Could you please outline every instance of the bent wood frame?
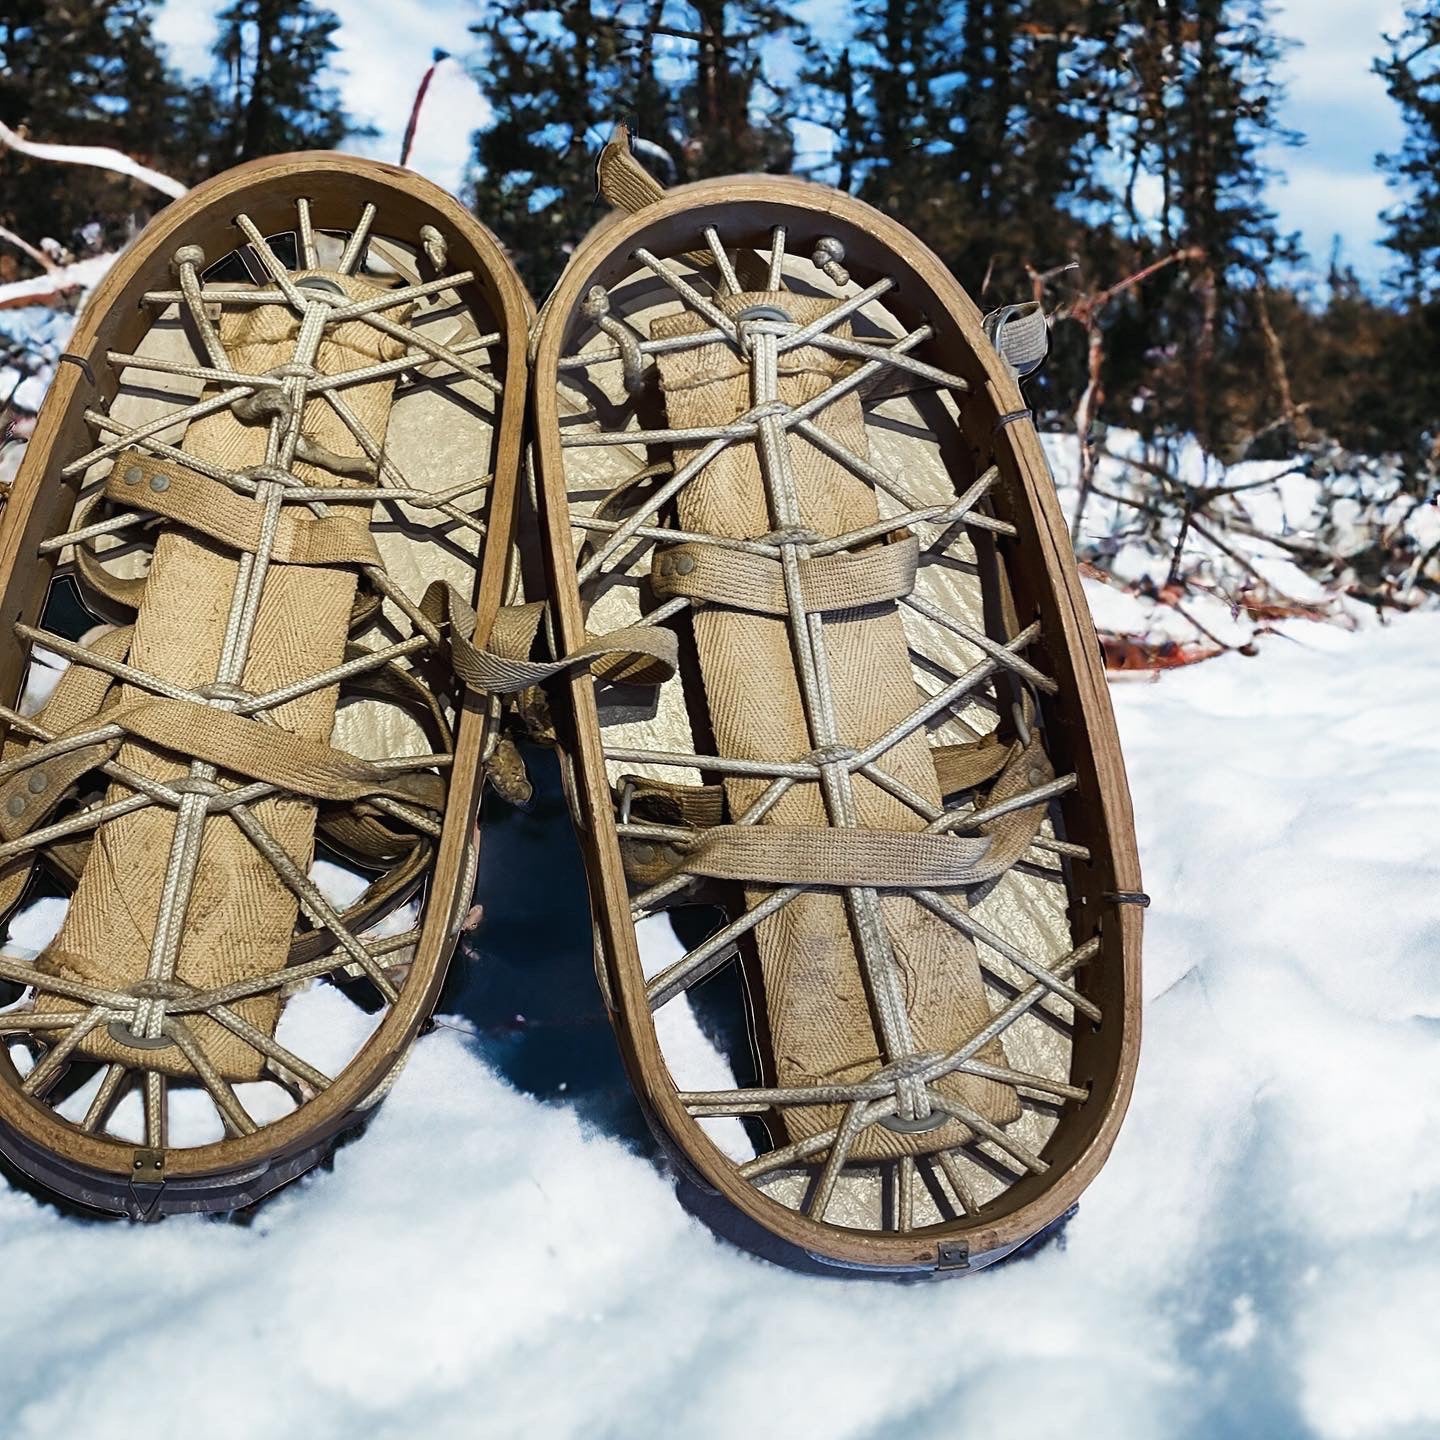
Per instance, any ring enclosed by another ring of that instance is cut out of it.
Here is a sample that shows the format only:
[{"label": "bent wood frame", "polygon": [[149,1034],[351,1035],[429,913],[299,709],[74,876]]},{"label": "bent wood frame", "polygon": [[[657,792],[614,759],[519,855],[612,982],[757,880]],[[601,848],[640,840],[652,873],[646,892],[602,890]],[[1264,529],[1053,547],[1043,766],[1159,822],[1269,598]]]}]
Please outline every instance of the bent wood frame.
[{"label": "bent wood frame", "polygon": [[1076,787],[1060,802],[1067,836],[1088,848],[1091,859],[1073,866],[1070,887],[1072,923],[1077,933],[1098,935],[1098,953],[1073,979],[1106,1017],[1099,1026],[1076,1020],[1070,1082],[1089,1091],[1043,1149],[1049,1170],[1020,1179],[978,1215],[904,1233],[878,1233],[819,1222],[759,1192],[705,1135],[669,1076],[651,1019],[605,764],[593,678],[581,672],[568,679],[570,785],[589,878],[601,984],[627,1068],[645,1111],[703,1185],[786,1244],[825,1262],[891,1271],[949,1268],[958,1242],[972,1269],[1008,1252],[1064,1215],[1105,1162],[1129,1103],[1139,1048],[1141,914],[1122,898],[1141,889],[1131,804],[1099,649],[1044,453],[1031,423],[996,423],[1026,408],[1013,377],[984,334],[979,311],[938,259],[897,223],[861,202],[825,187],[790,179],[739,177],[681,187],[637,214],[602,228],[577,251],[544,311],[531,375],[538,488],[558,644],[568,653],[586,639],[567,497],[557,384],[560,361],[590,287],[620,282],[638,245],[660,254],[684,253],[706,226],[725,223],[732,244],[736,211],[743,211],[745,244],[764,251],[772,227],[784,226],[792,253],[807,254],[816,240],[841,226],[848,262],[895,280],[885,303],[907,326],[933,326],[928,352],[971,386],[959,416],[962,433],[976,447],[993,445],[1002,483],[995,490],[996,513],[1019,532],[1003,552],[1020,615],[1039,615],[1044,630],[1037,652],[1060,687],[1045,716],[1053,761],[1078,775]]},{"label": "bent wood frame", "polygon": [[[246,213],[264,235],[293,228],[297,199],[307,199],[314,229],[352,231],[368,201],[377,203],[382,220],[417,235],[423,224],[439,229],[454,268],[475,272],[456,292],[486,306],[501,332],[504,351],[495,427],[494,473],[474,599],[480,632],[486,634],[505,597],[514,531],[526,377],[526,338],[533,307],[499,242],[452,197],[411,171],[345,154],[318,152],[272,157],[242,165],[193,189],[155,217],[91,295],[67,353],[86,363],[59,363],[0,524],[0,695],[18,696],[30,654],[14,633],[15,623],[37,625],[54,572],[57,555],[36,556],[41,541],[66,530],[82,477],[63,478],[62,464],[90,447],[84,409],[115,398],[120,373],[101,363],[107,351],[134,352],[153,320],[142,295],[169,288],[171,257],[180,244],[198,244],[214,259],[234,248],[233,217]],[[163,1152],[164,1183],[195,1201],[167,1208],[217,1208],[199,1197],[207,1191],[230,1194],[237,1205],[257,1198],[307,1168],[391,1074],[438,995],[468,897],[458,892],[472,873],[476,819],[483,781],[482,756],[493,725],[486,697],[462,691],[457,706],[450,786],[411,974],[375,1033],[323,1091],[253,1133]],[[136,1211],[123,1201],[141,1149],[132,1143],[86,1133],[20,1093],[9,1056],[0,1054],[0,1147],[20,1168],[84,1203]]]}]

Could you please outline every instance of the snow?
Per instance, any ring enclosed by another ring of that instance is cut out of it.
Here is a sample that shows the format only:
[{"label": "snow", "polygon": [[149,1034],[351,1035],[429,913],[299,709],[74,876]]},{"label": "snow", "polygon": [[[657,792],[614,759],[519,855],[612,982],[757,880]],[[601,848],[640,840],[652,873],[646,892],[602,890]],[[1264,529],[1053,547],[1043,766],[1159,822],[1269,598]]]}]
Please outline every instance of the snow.
[{"label": "snow", "polygon": [[[1440,1434],[1440,1258],[1440,890],[1428,827],[1440,801],[1440,612],[1377,624],[1372,610],[1333,596],[1270,541],[1246,539],[1241,553],[1291,600],[1319,605],[1341,623],[1276,620],[1252,657],[1237,653],[1114,687],[1148,890],[1145,1039],[1135,1098],[1113,1156],[1058,1242],[971,1279],[913,1285],[794,1276],[730,1248],[682,1209],[623,1095],[593,985],[578,870],[563,819],[547,821],[536,910],[506,927],[503,879],[490,878],[478,956],[457,957],[456,1011],[425,1036],[363,1137],[242,1223],[182,1217],[151,1228],[82,1220],[0,1180],[2,1440],[147,1429],[235,1437],[693,1437],[761,1433],[940,1440],[983,1435],[1215,1439],[1420,1440]],[[1084,581],[1098,624],[1113,636],[1240,645],[1258,628],[1230,599],[1239,575],[1210,544],[1191,536],[1184,613],[1161,599],[1169,557],[1127,535],[1130,512],[1096,502],[1080,537],[1111,575]],[[281,1041],[334,1071],[374,1023],[334,988],[297,995],[281,1020]],[[1235,513],[1270,533],[1306,535],[1318,524],[1316,482],[1259,461],[1230,471],[1229,483],[1275,477],[1235,502]],[[0,311],[0,337],[48,371],[74,323],[69,314],[30,307]],[[664,1010],[665,1042],[700,1084],[725,1084],[724,1064],[684,1001]],[[64,902],[47,898],[11,926],[10,951],[33,956],[59,928]],[[1074,438],[1044,436],[1065,506],[1073,508]],[[1364,543],[1376,500],[1359,486],[1333,520]],[[319,861],[314,877],[336,904],[354,898],[357,878]],[[268,1119],[289,1105],[277,1086],[244,1087],[247,1108]],[[549,1058],[516,1060],[547,1014],[558,1039]],[[1440,512],[1428,506],[1406,522],[1422,548],[1440,535]],[[651,972],[680,952],[662,926],[645,938]],[[734,1155],[749,1153],[742,1126],[722,1120],[713,1137]],[[41,656],[26,709],[38,704],[60,669]],[[568,987],[556,985],[547,945],[576,960]],[[1134,480],[1106,459],[1100,483],[1122,493]],[[195,1141],[213,1118],[195,1114],[175,1123]],[[1137,454],[1138,438],[1112,429],[1109,449]],[[1176,463],[1194,481],[1204,461],[1192,447]],[[494,825],[487,853],[515,838]]]},{"label": "snow", "polygon": [[98,284],[117,257],[109,253],[83,259],[50,272],[0,286],[0,306],[28,309],[37,304],[46,303],[54,296],[74,294],[77,299]]},{"label": "snow", "polygon": [[1440,966],[1440,886],[1426,828],[1440,804],[1440,614],[1424,613],[1357,630],[1287,621],[1256,657],[1228,656],[1114,690],[1132,780],[1147,887],[1146,1038],[1134,1104],[1113,1155],[1058,1244],[970,1279],[912,1286],[793,1276],[721,1243],[676,1204],[666,1174],[605,1127],[588,1122],[562,1077],[544,1102],[505,1083],[473,1022],[449,1019],[424,1039],[364,1138],[339,1150],[333,1166],[274,1198],[248,1225],[182,1218],[148,1229],[70,1219],[18,1189],[0,1189],[0,1238],[10,1298],[0,1323],[9,1440],[120,1428],[156,1411],[208,1436],[730,1436],[746,1430],[832,1437],[1015,1434],[1127,1437],[1422,1437],[1440,1432],[1434,1357],[1440,1353]]}]

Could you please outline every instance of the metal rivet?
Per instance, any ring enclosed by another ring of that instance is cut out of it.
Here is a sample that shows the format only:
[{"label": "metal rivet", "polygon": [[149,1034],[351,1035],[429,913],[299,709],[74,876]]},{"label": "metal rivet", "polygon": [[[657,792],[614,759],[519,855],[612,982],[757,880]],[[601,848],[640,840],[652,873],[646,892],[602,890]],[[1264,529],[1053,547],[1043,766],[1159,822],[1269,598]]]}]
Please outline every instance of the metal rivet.
[{"label": "metal rivet", "polygon": [[171,483],[169,477],[160,473],[156,473],[151,476],[150,481],[150,488],[156,492],[162,492],[168,489]]},{"label": "metal rivet", "polygon": [[140,467],[136,465],[132,465],[125,470],[123,476],[124,482],[132,485],[140,483],[143,477],[143,473]]},{"label": "metal rivet", "polygon": [[673,572],[673,563],[668,555],[662,556],[659,562],[659,572],[662,577],[669,577]]},{"label": "metal rivet", "polygon": [[37,770],[31,774],[27,782],[29,791],[33,794],[39,795],[48,787],[48,776],[42,771]]},{"label": "metal rivet", "polygon": [[687,575],[694,570],[696,562],[695,557],[687,553],[677,557],[674,563],[676,572],[681,575]]},{"label": "metal rivet", "polygon": [[24,796],[16,794],[11,797],[7,803],[7,812],[11,817],[18,818],[24,813],[27,803]]},{"label": "metal rivet", "polygon": [[655,847],[647,843],[637,843],[632,848],[632,856],[635,862],[643,865],[653,863],[656,857]]}]

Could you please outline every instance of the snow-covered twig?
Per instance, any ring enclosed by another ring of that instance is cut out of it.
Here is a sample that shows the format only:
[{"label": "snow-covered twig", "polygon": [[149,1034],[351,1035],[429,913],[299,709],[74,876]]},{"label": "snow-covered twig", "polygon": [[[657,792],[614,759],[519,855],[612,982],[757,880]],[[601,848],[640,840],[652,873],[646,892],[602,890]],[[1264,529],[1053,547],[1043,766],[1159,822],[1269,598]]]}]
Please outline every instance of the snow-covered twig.
[{"label": "snow-covered twig", "polygon": [[115,253],[107,253],[75,262],[67,266],[53,267],[44,274],[0,285],[0,310],[29,306],[53,306],[67,300],[80,298],[97,283],[116,258]]},{"label": "snow-covered twig", "polygon": [[55,262],[41,250],[31,244],[4,226],[0,226],[0,240],[20,251],[37,264],[46,272],[54,271],[57,267]]},{"label": "snow-covered twig", "polygon": [[12,149],[31,158],[103,169],[132,178],[172,198],[178,198],[186,193],[187,188],[181,182],[141,164],[118,150],[108,147],[41,143],[28,140],[0,121],[0,147]]}]

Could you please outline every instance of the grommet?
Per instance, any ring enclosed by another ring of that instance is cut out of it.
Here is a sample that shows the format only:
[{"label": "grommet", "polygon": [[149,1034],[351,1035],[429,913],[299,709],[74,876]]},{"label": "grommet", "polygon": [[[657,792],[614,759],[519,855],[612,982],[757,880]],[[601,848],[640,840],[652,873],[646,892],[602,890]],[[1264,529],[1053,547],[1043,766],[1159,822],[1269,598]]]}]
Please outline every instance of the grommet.
[{"label": "grommet", "polygon": [[632,857],[637,864],[646,865],[653,863],[656,857],[656,851],[654,845],[642,842],[634,844],[631,848]]},{"label": "grommet", "polygon": [[158,1050],[172,1047],[175,1043],[169,1035],[147,1037],[135,1034],[124,1020],[113,1020],[106,1026],[107,1033],[112,1040],[126,1048],[144,1050]]},{"label": "grommet", "polygon": [[27,803],[23,795],[16,794],[11,796],[6,806],[7,812],[12,818],[19,818],[25,811]]},{"label": "grommet", "polygon": [[127,467],[123,474],[123,479],[126,484],[133,485],[139,484],[143,477],[143,470],[137,465],[132,465]]},{"label": "grommet", "polygon": [[170,478],[162,473],[157,472],[150,477],[149,484],[152,491],[159,493],[168,490],[170,483]]},{"label": "grommet", "polygon": [[335,295],[343,298],[348,298],[344,289],[335,281],[320,275],[306,275],[295,282],[298,287]]},{"label": "grommet", "polygon": [[661,557],[658,564],[658,568],[659,574],[663,577],[668,577],[673,574],[674,566],[673,562],[668,554]]},{"label": "grommet", "polygon": [[27,782],[27,787],[31,794],[39,795],[48,787],[48,777],[42,769],[32,772]]},{"label": "grommet", "polygon": [[694,555],[684,553],[674,559],[674,570],[681,575],[688,575],[694,570],[696,562]]},{"label": "grommet", "polygon": [[951,1117],[945,1112],[933,1109],[928,1116],[917,1118],[902,1118],[897,1113],[881,1119],[879,1124],[895,1133],[910,1134],[921,1134],[938,1129],[949,1123]]}]

